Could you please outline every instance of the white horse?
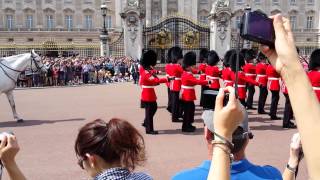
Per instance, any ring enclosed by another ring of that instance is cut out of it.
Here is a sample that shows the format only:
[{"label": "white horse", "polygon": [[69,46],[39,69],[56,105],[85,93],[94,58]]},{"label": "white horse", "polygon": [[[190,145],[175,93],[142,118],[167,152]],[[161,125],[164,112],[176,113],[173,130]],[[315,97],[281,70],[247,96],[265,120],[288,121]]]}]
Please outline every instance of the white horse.
[{"label": "white horse", "polygon": [[3,92],[4,93],[6,94],[12,110],[14,118],[18,123],[23,122],[23,118],[22,120],[17,114],[14,100],[13,91],[16,87],[16,83],[20,74],[25,71],[28,66],[34,72],[36,72],[40,70],[45,71],[47,71],[46,70],[41,61],[41,59],[39,55],[34,52],[32,49],[31,53],[27,53],[8,57],[2,58],[0,58],[0,96]]}]

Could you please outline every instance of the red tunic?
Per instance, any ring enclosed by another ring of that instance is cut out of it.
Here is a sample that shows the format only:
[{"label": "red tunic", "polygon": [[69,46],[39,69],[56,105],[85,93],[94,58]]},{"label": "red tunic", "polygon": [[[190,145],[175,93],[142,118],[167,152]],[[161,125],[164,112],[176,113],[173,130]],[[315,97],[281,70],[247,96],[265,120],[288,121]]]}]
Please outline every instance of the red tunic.
[{"label": "red tunic", "polygon": [[[172,65],[174,64],[169,63],[171,64],[166,64],[165,67],[166,77],[173,77],[172,72]],[[168,81],[166,84],[169,89],[169,87],[170,85]]]},{"label": "red tunic", "polygon": [[206,74],[206,78],[207,80],[211,80],[212,81],[211,85],[208,86],[212,89],[218,89],[220,88],[220,84],[219,80],[220,72],[219,68],[216,66],[209,66],[209,64],[206,68],[205,72]]},{"label": "red tunic", "polygon": [[266,70],[266,74],[268,78],[268,89],[272,91],[280,91],[280,76],[273,67],[272,65],[268,65],[267,69]]},{"label": "red tunic", "polygon": [[[248,83],[252,85],[258,86],[260,84],[254,80],[253,80],[250,78],[246,77],[244,72],[240,71],[238,73],[238,91],[239,99],[245,99],[246,97],[246,83]],[[231,77],[234,82],[235,82],[235,73],[233,72],[231,72]]]},{"label": "red tunic", "polygon": [[202,80],[195,78],[191,72],[184,71],[182,75],[182,88],[181,99],[184,101],[192,101],[196,100],[196,98],[195,89],[194,89],[196,85],[204,85],[208,84],[208,81],[204,80]]},{"label": "red tunic", "polygon": [[257,73],[256,81],[260,83],[262,85],[266,87],[267,85],[268,79],[266,74],[266,70],[268,66],[266,63],[258,63],[256,66],[256,75]]},{"label": "red tunic", "polygon": [[170,81],[170,90],[173,91],[177,92],[181,90],[181,78],[183,71],[183,69],[180,64],[172,64],[171,69],[172,67],[172,76],[175,77],[175,80]]},{"label": "red tunic", "polygon": [[147,102],[153,102],[157,100],[157,98],[155,92],[154,87],[160,84],[161,83],[165,83],[167,82],[167,78],[159,78],[153,74],[155,74],[153,70],[149,71],[145,70],[140,76],[141,82],[140,80],[142,90],[141,95],[141,100]]},{"label": "red tunic", "polygon": [[308,76],[310,80],[311,84],[312,85],[315,92],[317,96],[319,101],[320,101],[320,71],[317,71],[313,70],[308,72]]},{"label": "red tunic", "polygon": [[248,63],[243,66],[243,71],[245,74],[245,76],[253,80],[256,80],[256,66],[252,63]]},{"label": "red tunic", "polygon": [[228,68],[224,68],[222,71],[222,77],[224,84],[225,87],[229,86],[233,86],[233,82],[234,83],[231,77],[231,74],[232,72],[230,67],[226,67]]},{"label": "red tunic", "polygon": [[201,63],[198,68],[200,72],[200,78],[198,79],[202,80],[206,80],[206,73],[205,75],[207,64],[203,63]]}]

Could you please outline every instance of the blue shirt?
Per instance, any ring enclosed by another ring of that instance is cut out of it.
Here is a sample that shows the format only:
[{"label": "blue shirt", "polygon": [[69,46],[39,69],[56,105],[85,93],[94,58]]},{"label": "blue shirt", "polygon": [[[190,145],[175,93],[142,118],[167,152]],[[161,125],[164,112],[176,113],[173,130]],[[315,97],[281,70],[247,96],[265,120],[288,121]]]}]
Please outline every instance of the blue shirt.
[{"label": "blue shirt", "polygon": [[[243,160],[235,162],[232,163],[231,168],[231,180],[282,180],[282,176],[280,172],[275,168],[271,166],[258,166],[251,163],[246,159],[243,159]],[[211,163],[211,161],[207,160],[206,160],[198,167],[191,169],[182,171],[176,174],[172,179],[173,180],[207,180],[208,175]]]}]

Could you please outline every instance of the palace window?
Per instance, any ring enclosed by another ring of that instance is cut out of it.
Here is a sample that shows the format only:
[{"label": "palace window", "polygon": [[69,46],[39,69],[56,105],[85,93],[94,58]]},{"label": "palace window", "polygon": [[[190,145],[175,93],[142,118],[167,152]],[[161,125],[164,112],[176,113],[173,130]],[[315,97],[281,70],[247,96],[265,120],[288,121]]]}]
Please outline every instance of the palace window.
[{"label": "palace window", "polygon": [[292,29],[296,29],[297,27],[296,28],[297,20],[297,16],[290,16],[289,18],[291,26]]},{"label": "palace window", "polygon": [[33,15],[27,15],[26,20],[26,28],[31,29],[33,28],[33,23],[34,25],[33,20]]},{"label": "palace window", "polygon": [[73,27],[73,16],[71,15],[66,15],[65,18],[65,25],[68,31],[71,31]]},{"label": "palace window", "polygon": [[112,17],[110,16],[106,16],[106,28],[109,28],[107,29],[112,28]]},{"label": "palace window", "polygon": [[279,0],[272,0],[272,5],[279,5]]},{"label": "palace window", "polygon": [[6,18],[6,27],[9,31],[10,30],[14,28],[14,22],[13,15],[7,15]]},{"label": "palace window", "polygon": [[92,15],[86,15],[85,18],[85,28],[88,30],[92,29]]},{"label": "palace window", "polygon": [[47,15],[46,18],[47,29],[49,30],[53,28],[54,28],[54,22],[53,15]]},{"label": "palace window", "polygon": [[314,17],[312,16],[307,16],[307,23],[306,28],[308,29],[312,29],[314,24]]}]

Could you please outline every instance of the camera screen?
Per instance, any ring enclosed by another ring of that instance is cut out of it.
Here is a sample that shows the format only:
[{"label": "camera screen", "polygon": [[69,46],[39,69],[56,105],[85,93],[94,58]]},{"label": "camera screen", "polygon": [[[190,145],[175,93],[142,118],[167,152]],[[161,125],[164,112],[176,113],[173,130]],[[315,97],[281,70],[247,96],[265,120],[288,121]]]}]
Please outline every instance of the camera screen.
[{"label": "camera screen", "polygon": [[273,41],[274,37],[273,31],[274,32],[273,28],[273,24],[272,20],[265,17],[260,16],[260,15],[255,14],[251,16],[250,17],[249,23],[250,27],[248,29],[249,32],[248,33],[252,35],[266,40]]}]

